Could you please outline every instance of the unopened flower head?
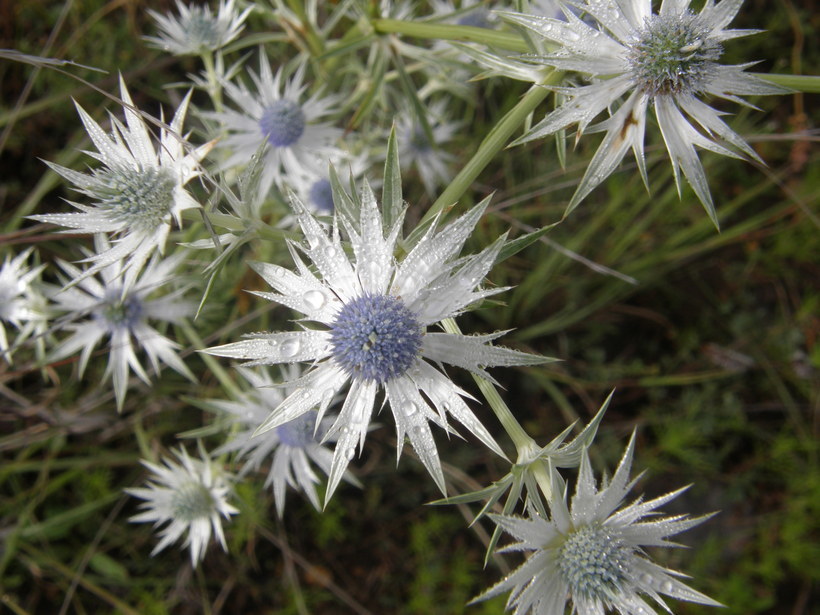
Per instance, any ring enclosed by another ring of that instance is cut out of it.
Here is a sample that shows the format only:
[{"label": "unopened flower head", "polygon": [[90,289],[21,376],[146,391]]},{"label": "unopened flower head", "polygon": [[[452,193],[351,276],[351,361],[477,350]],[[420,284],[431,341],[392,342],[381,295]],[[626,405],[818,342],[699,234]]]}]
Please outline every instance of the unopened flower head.
[{"label": "unopened flower head", "polygon": [[160,540],[152,552],[152,556],[175,542],[186,533],[184,547],[189,549],[192,563],[194,567],[202,560],[213,533],[224,550],[226,550],[221,517],[228,518],[239,511],[227,501],[230,490],[230,476],[219,467],[203,452],[201,459],[192,459],[184,449],[174,452],[176,459],[166,458],[162,465],[141,461],[152,473],[146,488],[134,488],[124,490],[129,494],[145,501],[140,506],[143,511],[130,518],[132,522],[151,522],[156,527],[167,523],[159,532]]},{"label": "unopened flower head", "polygon": [[[497,444],[463,401],[466,394],[430,363],[449,363],[489,378],[485,366],[534,364],[546,361],[543,357],[490,345],[501,333],[473,336],[427,331],[428,327],[456,315],[483,298],[506,289],[483,289],[479,286],[505,243],[502,237],[477,255],[456,257],[486,207],[485,201],[442,229],[432,226],[400,263],[394,257],[403,215],[399,215],[389,229],[385,229],[372,191],[366,184],[361,196],[358,220],[337,209],[337,218],[348,232],[352,246],[353,261],[343,249],[336,221],[330,229],[320,224],[294,195],[291,200],[307,243],[290,246],[297,269],[296,273],[274,264],[256,264],[254,268],[277,292],[256,294],[304,313],[307,319],[318,322],[322,328],[285,333],[255,334],[247,340],[209,349],[211,354],[250,360],[250,364],[313,363],[295,390],[274,411],[259,430],[272,429],[318,407],[319,421],[338,392],[349,383],[350,387],[340,413],[325,437],[338,437],[331,469],[327,498],[333,492],[359,445],[363,445],[378,391],[383,389],[396,423],[399,455],[406,435],[440,489],[444,492],[444,479],[429,421],[448,429],[447,418],[452,416],[494,451],[501,453]],[[318,276],[302,262],[301,251],[313,262]]]},{"label": "unopened flower head", "polygon": [[220,143],[220,147],[231,152],[221,166],[228,168],[247,165],[264,145],[264,165],[260,175],[259,190],[265,195],[275,183],[280,189],[303,176],[320,174],[326,171],[327,160],[345,156],[335,143],[343,132],[322,120],[335,112],[335,99],[321,96],[318,92],[305,97],[307,87],[304,83],[305,64],[301,64],[287,80],[281,68],[274,74],[267,56],[260,50],[260,73],[248,71],[256,89],[255,94],[242,82],[225,83],[225,93],[241,111],[229,110],[207,114],[223,125],[228,134]]},{"label": "unopened flower head", "polygon": [[[60,261],[59,265],[70,279],[79,280],[76,284],[54,294],[55,308],[71,316],[74,320],[65,327],[74,332],[51,352],[48,360],[55,361],[70,356],[80,350],[79,375],[83,374],[93,350],[105,336],[109,339],[109,361],[104,375],[112,377],[117,406],[121,410],[126,394],[130,369],[145,383],[151,383],[135,352],[135,346],[144,350],[154,370],[159,373],[161,362],[193,381],[196,379],[177,354],[179,345],[165,337],[150,325],[150,321],[177,323],[194,312],[194,304],[181,299],[179,291],[167,293],[157,298],[150,297],[172,280],[185,255],[179,253],[163,259],[154,258],[130,285],[125,285],[122,275],[123,263],[118,261],[100,270],[98,276],[88,276],[71,264]],[[101,248],[108,244],[100,241]]]},{"label": "unopened flower head", "polygon": [[154,18],[160,31],[158,37],[144,37],[146,41],[159,48],[177,55],[197,55],[218,50],[237,38],[244,27],[244,23],[253,7],[248,7],[242,13],[238,13],[235,6],[235,0],[220,0],[218,11],[215,16],[208,5],[186,5],[180,0],[176,1],[179,16],[163,15],[149,8],[148,13]]},{"label": "unopened flower head", "polygon": [[[9,362],[11,361],[11,348],[22,343],[35,331],[44,327],[47,322],[43,297],[34,285],[39,278],[43,265],[32,268],[28,267],[27,262],[33,250],[29,248],[12,258],[7,255],[0,270],[0,357]],[[10,344],[6,324],[13,326],[17,331],[14,344]]]},{"label": "unopened flower head", "polygon": [[92,199],[92,205],[70,202],[80,213],[50,214],[30,216],[39,221],[53,223],[86,233],[111,233],[116,243],[89,259],[95,264],[83,274],[90,275],[121,259],[128,259],[121,272],[138,271],[155,249],[163,251],[173,218],[180,225],[180,213],[185,209],[197,207],[197,203],[184,187],[188,181],[199,174],[198,163],[212,147],[210,143],[195,149],[189,147],[180,134],[190,96],[185,96],[168,129],[162,128],[158,152],[154,146],[145,122],[136,111],[122,77],[120,87],[126,122],[126,126],[112,116],[112,131],[109,135],[77,104],[77,109],[88,133],[98,152],[87,152],[103,164],[89,174],[80,173],[53,163],[47,164],[74,185],[76,190]]},{"label": "unopened flower head", "polygon": [[[761,161],[753,149],[720,118],[724,114],[702,101],[701,96],[712,96],[746,104],[739,96],[785,93],[781,88],[743,72],[748,65],[719,65],[725,41],[756,32],[726,28],[742,5],[742,0],[707,0],[698,14],[689,9],[690,0],[663,0],[658,14],[652,14],[652,0],[581,0],[566,3],[576,9],[583,19],[567,8],[564,20],[509,12],[499,13],[505,20],[521,26],[545,40],[560,45],[554,53],[504,60],[473,52],[474,57],[502,73],[506,64],[518,78],[542,79],[541,65],[588,74],[592,83],[575,87],[555,88],[566,101],[516,142],[531,141],[578,124],[578,137],[583,132],[607,132],[569,204],[570,211],[613,171],[631,147],[644,183],[648,185],[644,154],[644,138],[647,108],[652,104],[671,162],[679,192],[681,188],[681,170],[716,225],[717,219],[706,176],[695,146],[732,157],[746,157]],[[608,119],[589,127],[590,122],[607,109],[616,109]]]},{"label": "unopened flower head", "polygon": [[[271,464],[264,485],[272,488],[277,512],[282,518],[284,511],[288,486],[305,493],[315,508],[320,509],[320,503],[315,486],[321,481],[311,465],[318,466],[324,475],[329,474],[333,456],[332,451],[320,441],[330,427],[335,417],[325,416],[317,430],[315,412],[311,411],[264,433],[254,435],[256,430],[286,397],[286,388],[275,385],[267,371],[260,372],[240,367],[239,371],[253,387],[237,401],[211,401],[215,407],[230,414],[241,429],[228,443],[217,449],[216,453],[237,451],[240,458],[245,460],[240,476],[259,469],[264,464]],[[347,472],[343,478],[355,484],[355,479]],[[292,369],[289,377],[298,378],[298,370]],[[335,437],[330,437],[327,442],[335,442]]]},{"label": "unopened flower head", "polygon": [[[678,580],[682,574],[655,564],[648,557],[643,548],[679,546],[666,539],[704,522],[708,517],[690,518],[686,515],[660,517],[656,509],[680,495],[685,487],[649,501],[639,498],[631,504],[620,507],[637,479],[630,481],[629,475],[634,448],[634,434],[611,481],[603,480],[600,490],[596,485],[586,449],[583,453],[573,503],[568,507],[565,494],[555,493],[550,503],[551,520],[543,518],[531,511],[530,518],[501,515],[492,516],[497,524],[518,541],[502,551],[531,551],[525,563],[477,599],[482,600],[511,590],[507,606],[517,614],[548,615],[565,612],[569,600],[573,612],[582,615],[600,615],[610,610],[626,615],[649,615],[655,612],[645,598],[650,598],[671,613],[661,595],[712,606],[720,604]],[[555,486],[563,484],[553,467],[551,483]]]}]

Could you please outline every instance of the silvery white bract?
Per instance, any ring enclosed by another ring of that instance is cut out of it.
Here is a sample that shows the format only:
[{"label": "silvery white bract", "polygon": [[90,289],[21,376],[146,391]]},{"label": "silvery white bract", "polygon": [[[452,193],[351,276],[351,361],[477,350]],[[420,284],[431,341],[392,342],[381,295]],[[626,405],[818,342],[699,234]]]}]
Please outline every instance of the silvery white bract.
[{"label": "silvery white bract", "polygon": [[[275,428],[255,436],[255,431],[279,405],[286,397],[285,388],[276,386],[267,371],[261,372],[239,367],[238,371],[254,387],[235,401],[210,400],[210,404],[216,408],[231,415],[234,423],[240,429],[229,441],[214,453],[219,454],[236,451],[244,463],[239,476],[258,470],[264,464],[271,464],[264,485],[272,488],[278,516],[283,517],[288,486],[303,492],[318,511],[320,506],[316,485],[321,481],[311,466],[311,462],[319,467],[325,475],[329,474],[333,455],[331,450],[319,442],[336,417],[325,416],[317,430],[315,412],[309,412]],[[353,483],[358,482],[347,472],[344,478]],[[335,442],[335,438],[328,438],[329,443]]]},{"label": "silvery white bract", "polygon": [[[44,327],[47,319],[43,296],[32,286],[39,277],[44,265],[30,268],[25,264],[34,249],[30,248],[12,258],[8,254],[0,270],[0,357],[11,363],[12,346],[17,346],[27,339],[33,332]],[[17,331],[14,344],[10,344],[5,323],[12,325]]]},{"label": "silvery white bract", "polygon": [[213,533],[224,550],[227,550],[220,517],[228,518],[239,511],[227,502],[230,491],[229,476],[203,453],[201,459],[191,459],[186,450],[173,451],[179,463],[167,457],[161,466],[143,460],[142,464],[152,472],[146,487],[125,489],[128,494],[144,500],[140,507],[144,511],[131,517],[130,521],[137,523],[153,523],[155,528],[167,523],[159,532],[160,541],[151,552],[152,556],[175,542],[186,532],[184,547],[190,550],[191,562],[195,566],[202,560]]},{"label": "silvery white bract", "polygon": [[[326,496],[330,498],[355,452],[356,445],[363,445],[378,391],[383,388],[396,423],[399,456],[406,436],[440,489],[445,490],[444,478],[429,421],[449,430],[447,414],[456,419],[497,454],[502,451],[461,398],[468,395],[426,360],[454,365],[488,378],[485,366],[539,364],[546,358],[489,344],[504,332],[477,336],[455,335],[426,329],[461,312],[483,298],[505,290],[478,288],[504,245],[503,236],[479,254],[456,258],[464,243],[487,206],[486,200],[441,230],[432,225],[400,263],[394,256],[404,214],[399,211],[387,235],[372,191],[366,184],[362,192],[359,219],[352,219],[337,199],[338,218],[351,237],[352,261],[342,246],[336,220],[330,229],[319,223],[295,196],[290,199],[307,243],[289,246],[298,271],[294,272],[273,264],[257,264],[253,267],[277,292],[255,294],[297,310],[323,327],[301,331],[250,335],[250,339],[209,349],[211,354],[249,360],[251,364],[310,362],[313,367],[297,382],[298,386],[259,428],[260,433],[283,424],[317,408],[319,422],[336,394],[349,383],[350,387],[340,414],[324,438],[338,437]],[[312,261],[318,276],[303,262],[300,251]]]},{"label": "silvery white bract", "polygon": [[[570,600],[572,613],[583,615],[602,615],[610,609],[624,615],[648,615],[655,612],[644,597],[650,597],[667,612],[671,612],[661,595],[712,606],[722,605],[678,580],[684,574],[658,566],[647,557],[644,548],[679,546],[666,539],[704,522],[708,517],[689,518],[687,514],[661,517],[656,509],[680,495],[686,487],[646,502],[639,498],[627,506],[619,507],[638,479],[629,480],[634,444],[634,434],[611,481],[604,480],[599,491],[592,472],[587,451],[583,451],[576,490],[569,508],[565,493],[554,493],[550,503],[551,519],[545,519],[530,511],[530,518],[493,514],[494,521],[519,542],[503,548],[502,552],[523,551],[531,552],[524,564],[475,600],[483,600],[511,590],[507,605],[517,615],[563,615]],[[564,484],[552,466],[551,481],[555,489]]]},{"label": "silvery white bract", "polygon": [[39,221],[52,223],[87,233],[111,233],[115,240],[114,245],[88,259],[95,264],[82,275],[88,276],[117,261],[128,259],[121,273],[132,271],[135,275],[155,249],[163,252],[173,217],[180,226],[180,212],[199,205],[184,188],[185,183],[199,175],[198,164],[212,146],[211,142],[192,150],[180,134],[191,93],[182,101],[168,129],[162,128],[158,151],[154,147],[151,136],[143,119],[136,111],[125,84],[121,77],[120,89],[124,107],[126,126],[111,115],[112,133],[108,134],[77,104],[77,109],[91,139],[98,151],[86,153],[102,163],[102,167],[92,170],[90,174],[80,173],[54,163],[46,163],[75,186],[77,191],[93,199],[91,206],[69,201],[80,213],[49,214],[30,216]]},{"label": "silvery white bract", "polygon": [[327,160],[345,155],[335,144],[343,131],[321,120],[335,112],[336,98],[321,97],[319,91],[305,98],[307,85],[303,84],[306,65],[301,64],[286,81],[281,67],[274,76],[269,60],[260,49],[260,73],[248,71],[257,91],[253,94],[243,82],[229,82],[224,85],[224,91],[238,109],[203,114],[222,123],[228,135],[219,141],[219,147],[231,153],[221,165],[224,169],[247,165],[264,145],[263,164],[259,181],[259,191],[265,196],[274,183],[282,189],[293,177],[326,172]]},{"label": "silvery white bract", "polygon": [[158,48],[176,55],[197,55],[218,50],[237,38],[244,28],[244,22],[252,10],[252,5],[245,9],[242,13],[238,13],[235,6],[235,0],[220,0],[218,12],[215,16],[207,5],[187,5],[178,0],[176,1],[179,16],[163,15],[149,8],[148,13],[154,18],[160,31],[158,37],[143,37],[146,41]]},{"label": "silvery white bract", "polygon": [[[194,376],[177,354],[179,345],[162,335],[150,325],[149,321],[177,323],[194,312],[195,304],[180,299],[181,291],[174,291],[154,299],[148,298],[175,277],[175,271],[185,257],[184,252],[162,259],[154,258],[130,285],[124,285],[121,260],[99,270],[99,278],[88,275],[69,263],[57,262],[70,279],[79,280],[76,284],[54,294],[55,309],[68,315],[73,321],[64,327],[74,333],[58,345],[48,357],[48,361],[56,361],[80,352],[79,377],[83,375],[92,352],[102,338],[108,337],[109,360],[105,373],[106,378],[111,375],[118,409],[122,408],[128,385],[128,377],[131,370],[148,385],[150,381],[135,352],[135,346],[144,350],[155,372],[159,372],[161,362],[195,382]],[[101,248],[108,244],[99,240]]]},{"label": "silvery white bract", "polygon": [[[681,169],[716,226],[717,218],[704,170],[694,146],[723,155],[761,160],[751,147],[720,118],[724,114],[700,100],[704,94],[745,104],[740,95],[762,95],[784,93],[784,89],[742,72],[750,65],[718,65],[725,41],[757,31],[726,29],[738,11],[743,0],[706,1],[699,14],[689,9],[690,0],[663,0],[658,14],[652,14],[651,0],[582,0],[566,3],[592,19],[591,23],[566,9],[566,21],[509,12],[499,13],[508,22],[522,26],[535,35],[560,46],[551,54],[519,58],[535,66],[549,66],[560,70],[587,73],[593,81],[588,85],[556,89],[566,100],[515,143],[524,143],[578,124],[578,132],[607,132],[568,206],[569,212],[614,170],[631,147],[644,183],[648,186],[644,155],[644,138],[647,109],[652,104],[671,161],[679,193]],[[606,110],[615,108],[608,119],[588,128],[591,121]],[[520,62],[515,62],[519,75],[527,75]]]}]

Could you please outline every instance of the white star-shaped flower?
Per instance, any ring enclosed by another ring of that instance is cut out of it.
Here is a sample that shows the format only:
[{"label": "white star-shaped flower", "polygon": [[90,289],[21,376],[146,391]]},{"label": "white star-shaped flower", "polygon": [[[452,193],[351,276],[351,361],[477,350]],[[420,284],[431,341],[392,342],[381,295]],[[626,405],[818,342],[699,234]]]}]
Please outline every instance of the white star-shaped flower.
[{"label": "white star-shaped flower", "polygon": [[[639,498],[629,505],[619,508],[638,479],[628,480],[634,449],[634,434],[611,481],[604,480],[599,490],[585,449],[582,456],[575,494],[568,508],[565,493],[555,493],[550,504],[551,519],[544,519],[531,510],[529,518],[501,515],[492,515],[497,524],[518,541],[501,550],[530,552],[524,564],[475,600],[483,600],[511,590],[507,605],[517,615],[563,615],[571,602],[571,612],[580,615],[601,615],[610,610],[626,615],[649,615],[655,613],[643,596],[649,597],[671,614],[661,595],[712,606],[720,604],[678,580],[686,575],[657,565],[648,558],[643,548],[679,546],[666,539],[704,522],[709,516],[694,518],[683,515],[660,517],[656,509],[680,495],[686,487],[648,501]],[[552,485],[557,489],[563,482],[552,466]]]},{"label": "white star-shaped flower", "polygon": [[[489,344],[504,333],[469,336],[426,330],[442,320],[453,317],[482,299],[506,289],[480,289],[480,284],[504,245],[503,237],[478,254],[458,258],[458,253],[487,206],[487,200],[442,229],[431,227],[399,263],[394,256],[403,218],[402,211],[386,234],[372,190],[364,185],[357,219],[350,218],[337,193],[337,211],[352,245],[352,260],[342,246],[337,221],[329,228],[319,223],[294,195],[290,198],[307,243],[289,245],[297,269],[296,273],[274,264],[254,264],[254,268],[277,292],[255,294],[297,310],[322,327],[300,331],[250,335],[249,339],[209,349],[210,354],[249,360],[251,365],[308,362],[312,365],[290,394],[260,427],[260,432],[279,426],[317,408],[319,422],[333,399],[349,382],[349,388],[340,414],[324,438],[338,437],[330,473],[327,499],[333,493],[358,446],[362,447],[379,391],[383,389],[396,423],[399,456],[406,436],[440,489],[445,490],[444,478],[429,421],[448,429],[448,416],[453,417],[495,452],[502,454],[497,444],[461,398],[468,395],[430,363],[448,363],[488,378],[485,366],[540,364],[549,359]],[[303,262],[300,251],[312,261],[316,274]]]},{"label": "white star-shaped flower", "polygon": [[178,0],[176,1],[179,16],[163,15],[149,8],[148,13],[154,18],[160,31],[158,37],[143,37],[148,42],[160,49],[170,52],[175,55],[197,55],[218,50],[237,38],[244,28],[244,22],[254,7],[250,6],[241,13],[237,13],[234,0],[220,0],[218,11],[215,16],[207,5],[187,5]]},{"label": "white star-shaped flower", "polygon": [[[150,381],[135,352],[135,346],[144,350],[155,372],[160,372],[160,361],[196,383],[194,376],[177,354],[178,344],[165,337],[150,325],[149,321],[177,323],[194,312],[196,304],[180,299],[180,290],[167,293],[157,298],[149,298],[175,277],[175,271],[185,257],[182,252],[163,259],[154,258],[130,285],[124,285],[121,260],[99,270],[99,278],[87,275],[73,265],[62,261],[57,262],[70,279],[80,281],[54,294],[55,309],[70,316],[73,321],[64,327],[74,332],[52,351],[47,360],[56,361],[80,352],[79,373],[81,378],[93,350],[104,337],[108,338],[109,360],[104,377],[112,377],[117,407],[121,410],[128,385],[128,377],[131,370],[148,385]],[[99,241],[103,248],[107,243]]]},{"label": "white star-shaped flower", "polygon": [[202,560],[212,535],[215,535],[223,550],[227,550],[220,516],[227,519],[239,511],[226,501],[230,491],[230,476],[220,468],[203,452],[201,459],[192,459],[184,449],[173,451],[179,463],[166,457],[162,465],[141,461],[153,474],[145,488],[133,488],[124,490],[129,494],[146,501],[139,505],[144,511],[130,518],[132,522],[153,523],[155,527],[166,524],[159,532],[160,541],[150,554],[154,555],[175,542],[186,532],[184,547],[190,550],[191,562],[195,566]]},{"label": "white star-shaped flower", "polygon": [[289,78],[285,80],[282,67],[274,74],[266,55],[260,49],[260,73],[248,71],[255,87],[255,94],[241,81],[225,83],[225,92],[240,111],[230,109],[204,114],[223,125],[228,134],[219,141],[219,147],[231,153],[221,165],[225,169],[249,164],[260,149],[264,147],[263,164],[258,187],[262,194],[266,194],[274,183],[280,188],[290,184],[291,178],[325,173],[328,160],[344,157],[344,153],[336,144],[343,131],[322,120],[336,111],[336,98],[322,97],[320,91],[305,97],[307,87],[304,83],[305,64],[301,64]]},{"label": "white star-shaped flower", "polygon": [[[45,265],[29,268],[26,263],[34,248],[28,248],[13,258],[7,256],[0,270],[0,357],[11,363],[12,346],[18,346],[36,331],[44,331],[47,318],[44,299],[34,285]],[[10,344],[5,326],[6,322],[18,330],[14,344]]]},{"label": "white star-shaped flower", "polygon": [[212,147],[212,142],[192,150],[180,134],[191,93],[184,98],[168,129],[162,128],[158,151],[154,146],[144,119],[136,111],[123,79],[119,78],[121,97],[124,103],[126,126],[111,115],[112,131],[109,135],[77,104],[77,109],[88,133],[98,152],[85,152],[103,164],[86,175],[54,163],[46,164],[74,185],[76,190],[92,199],[92,204],[88,205],[69,201],[80,213],[47,214],[31,216],[35,220],[52,223],[87,233],[110,233],[115,239],[114,245],[88,259],[95,264],[83,274],[88,276],[121,259],[128,259],[121,272],[138,271],[155,249],[163,252],[173,219],[180,225],[180,212],[199,205],[183,186],[199,174],[198,163]]},{"label": "white star-shaped flower", "polygon": [[[329,474],[333,455],[331,450],[320,441],[336,417],[325,416],[317,430],[315,412],[311,411],[273,429],[255,436],[255,431],[279,405],[286,398],[286,389],[275,385],[267,371],[259,372],[239,366],[238,370],[253,387],[235,401],[211,400],[210,404],[216,408],[231,415],[233,422],[242,429],[230,438],[229,442],[216,450],[216,454],[235,451],[245,461],[239,476],[258,470],[265,463],[271,464],[264,485],[272,488],[278,516],[283,517],[288,486],[303,492],[318,511],[320,506],[316,485],[321,481],[311,466],[311,462],[320,468],[325,475]],[[344,478],[355,485],[359,483],[347,472]],[[331,437],[326,442],[335,442],[335,438]]]},{"label": "white star-shaped flower", "polygon": [[[652,14],[652,0],[580,0],[566,3],[578,11],[564,10],[567,21],[512,12],[499,13],[506,21],[521,26],[548,43],[559,45],[555,52],[502,60],[477,51],[473,56],[501,74],[508,68],[512,77],[539,81],[545,66],[586,74],[592,82],[584,86],[555,88],[566,100],[515,143],[523,143],[549,135],[577,123],[579,137],[584,131],[606,133],[568,207],[570,212],[598,185],[611,174],[631,147],[644,183],[648,186],[644,155],[644,140],[647,110],[652,105],[671,161],[677,186],[681,191],[681,169],[716,226],[717,217],[704,170],[696,152],[696,146],[723,155],[761,160],[754,150],[721,119],[722,113],[700,99],[709,95],[747,105],[740,96],[785,93],[784,89],[743,72],[747,65],[719,65],[725,41],[756,32],[726,29],[742,4],[742,0],[707,0],[698,14],[689,9],[690,0],[663,0],[658,14]],[[611,117],[590,127],[590,123],[607,109]]]}]

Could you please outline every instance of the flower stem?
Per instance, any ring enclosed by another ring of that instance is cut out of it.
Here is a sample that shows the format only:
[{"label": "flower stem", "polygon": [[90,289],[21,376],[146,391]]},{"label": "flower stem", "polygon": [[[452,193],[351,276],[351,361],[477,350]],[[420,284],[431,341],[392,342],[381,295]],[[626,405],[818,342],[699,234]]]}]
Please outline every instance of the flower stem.
[{"label": "flower stem", "polygon": [[[534,440],[529,436],[517,420],[510,409],[501,398],[493,384],[480,376],[473,374],[474,379],[485,398],[503,427],[512,440],[516,448],[519,458],[536,447]],[[459,327],[451,317],[441,321],[446,332],[456,335],[463,335]]]},{"label": "flower stem", "polygon": [[543,86],[553,83],[559,79],[562,72],[552,72],[539,84],[533,85],[518,103],[498,122],[484,139],[473,156],[436,200],[420,222],[419,227],[423,227],[425,223],[430,221],[441,211],[457,202],[481,172],[507,143],[512,135],[516,131],[526,118],[549,95],[549,90]]},{"label": "flower stem", "polygon": [[202,52],[201,57],[206,71],[208,86],[208,93],[213,103],[215,112],[222,112],[222,97],[221,86],[217,77],[212,52]]},{"label": "flower stem", "polygon": [[524,40],[519,35],[474,26],[456,25],[407,21],[392,19],[375,19],[370,23],[376,32],[384,34],[403,34],[417,38],[449,40],[480,43],[489,46],[525,53],[531,51]]},{"label": "flower stem", "polygon": [[820,76],[806,75],[770,74],[762,73],[753,73],[754,76],[771,82],[784,87],[806,93],[820,93]]}]

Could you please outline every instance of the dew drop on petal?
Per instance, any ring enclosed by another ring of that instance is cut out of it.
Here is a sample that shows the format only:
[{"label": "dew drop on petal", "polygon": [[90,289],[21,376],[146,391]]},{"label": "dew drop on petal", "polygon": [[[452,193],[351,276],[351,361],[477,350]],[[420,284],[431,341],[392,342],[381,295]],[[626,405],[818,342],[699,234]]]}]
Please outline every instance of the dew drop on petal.
[{"label": "dew drop on petal", "polygon": [[355,455],[355,449],[352,447],[345,450],[345,456],[348,461],[352,460]]},{"label": "dew drop on petal", "polygon": [[274,339],[269,339],[268,342],[267,342],[270,347],[276,347],[278,344],[278,340]]},{"label": "dew drop on petal", "polygon": [[406,416],[411,416],[415,414],[418,410],[418,406],[414,402],[410,401],[406,401],[400,406]]},{"label": "dew drop on petal", "polygon": [[321,309],[327,303],[327,297],[322,291],[313,289],[308,291],[303,294],[303,301],[311,308],[315,310]]},{"label": "dew drop on petal", "polygon": [[672,593],[674,588],[672,582],[668,580],[666,580],[661,584],[660,589],[661,592],[666,594],[670,594]]},{"label": "dew drop on petal", "polygon": [[282,344],[280,352],[282,357],[287,358],[295,356],[299,352],[300,346],[300,341],[296,338],[292,338],[285,340]]}]

